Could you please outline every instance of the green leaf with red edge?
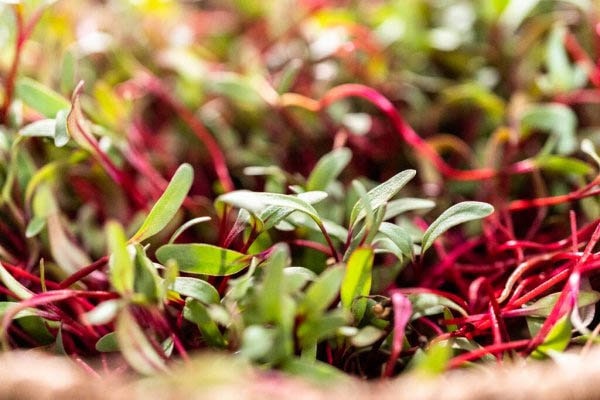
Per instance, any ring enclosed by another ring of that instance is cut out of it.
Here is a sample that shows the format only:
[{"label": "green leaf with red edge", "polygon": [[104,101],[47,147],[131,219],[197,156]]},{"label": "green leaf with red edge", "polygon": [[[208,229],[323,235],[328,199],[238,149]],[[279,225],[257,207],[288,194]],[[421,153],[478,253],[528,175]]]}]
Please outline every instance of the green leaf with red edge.
[{"label": "green leaf with red edge", "polygon": [[175,215],[183,203],[192,185],[194,176],[193,169],[190,165],[185,163],[178,168],[164,192],[155,204],[141,226],[131,239],[131,241],[136,241],[140,242],[158,233],[165,228]]}]

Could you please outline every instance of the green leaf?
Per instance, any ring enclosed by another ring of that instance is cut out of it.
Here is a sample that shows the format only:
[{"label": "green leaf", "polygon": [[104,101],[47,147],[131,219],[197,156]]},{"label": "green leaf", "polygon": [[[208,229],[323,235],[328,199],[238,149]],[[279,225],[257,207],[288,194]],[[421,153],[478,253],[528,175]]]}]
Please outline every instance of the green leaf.
[{"label": "green leaf", "polygon": [[565,174],[582,175],[586,175],[591,174],[594,170],[590,165],[575,158],[565,157],[553,155],[548,155],[537,158],[535,161],[537,166],[542,169],[548,171]]},{"label": "green leaf", "polygon": [[53,138],[55,134],[56,124],[55,119],[42,119],[29,124],[19,130],[19,134],[23,136],[30,137],[42,137]]},{"label": "green leaf", "polygon": [[358,195],[359,201],[358,199],[357,205],[360,204],[365,221],[365,226],[360,234],[353,238],[359,240],[359,237],[362,242],[362,233],[367,231],[372,232],[374,223],[376,208],[372,208],[371,200],[363,184],[357,180],[352,181],[352,186],[354,190]]},{"label": "green leaf", "polygon": [[347,310],[337,309],[315,318],[306,319],[299,327],[297,333],[300,342],[300,346],[303,350],[308,347],[313,346],[324,340],[335,336],[339,328],[343,327],[350,322],[351,317]]},{"label": "green leaf", "polygon": [[340,370],[326,363],[318,361],[313,361],[297,358],[291,358],[284,363],[281,367],[282,370],[293,375],[308,379],[318,384],[328,385],[328,386],[335,382],[345,381],[347,378]]},{"label": "green leaf", "polygon": [[23,300],[31,298],[33,296],[33,292],[32,292],[18,281],[6,270],[4,266],[0,262],[0,279],[4,284],[18,299]]},{"label": "green leaf", "polygon": [[119,311],[123,301],[116,299],[104,301],[99,304],[92,310],[84,314],[83,318],[86,323],[93,325],[104,325],[110,323],[115,318]]},{"label": "green leaf", "polygon": [[194,173],[192,167],[188,164],[182,164],[175,173],[165,191],[153,207],[140,228],[133,236],[130,240],[140,242],[154,235],[162,230],[172,219],[183,203],[192,185]]},{"label": "green leaf", "polygon": [[59,214],[54,213],[47,216],[47,229],[51,253],[54,260],[65,273],[72,274],[79,270],[82,266],[89,265],[91,261],[87,253],[80,248],[77,242],[73,241],[64,226]]},{"label": "green leaf", "polygon": [[[33,308],[28,308],[19,311],[11,318],[14,320],[26,317],[37,317],[36,310]],[[0,318],[2,318],[8,309],[18,304],[17,302],[2,301],[0,304]]]},{"label": "green leaf", "polygon": [[368,296],[370,292],[372,280],[372,269],[374,257],[373,249],[364,247],[357,249],[351,254],[347,263],[345,275],[341,285],[340,295],[342,304],[345,309],[354,311],[354,315],[357,322],[361,320],[366,309],[367,302],[366,298],[356,300],[357,297]]},{"label": "green leaf", "polygon": [[155,265],[146,255],[144,248],[139,243],[134,245],[135,252],[134,263],[135,278],[134,281],[134,292],[143,296],[143,300],[153,302],[159,302],[164,291],[162,285],[165,281],[161,279]]},{"label": "green leaf", "polygon": [[596,151],[594,143],[589,139],[586,138],[581,141],[581,147],[580,145],[581,150],[589,156],[595,161],[598,166],[600,166],[600,157]]},{"label": "green leaf", "polygon": [[190,297],[189,296],[186,300],[183,312],[183,315],[185,319],[196,324],[201,333],[203,338],[209,346],[222,348],[227,344],[221,333],[215,321],[211,318],[205,305],[198,301]]},{"label": "green leaf", "polygon": [[175,260],[180,270],[184,272],[215,276],[224,276],[234,274],[240,271],[248,266],[250,257],[236,251],[223,248],[214,245],[193,243],[194,244],[171,244],[165,245],[159,248],[156,253],[156,257],[162,264],[166,264],[170,260]]},{"label": "green leaf", "polygon": [[127,246],[127,241],[125,233],[121,225],[117,222],[113,221],[109,221],[106,226],[106,234],[109,252],[111,255],[109,261],[109,273],[111,284],[120,295],[129,296],[133,293],[134,285],[135,273],[133,260]]},{"label": "green leaf", "polygon": [[27,238],[31,238],[34,237],[42,231],[46,225],[46,218],[35,216],[29,221],[29,222],[27,226],[25,234]]},{"label": "green leaf", "polygon": [[[277,213],[279,221],[290,213],[296,211],[302,212],[310,216],[315,222],[320,223],[320,218],[317,212],[308,201],[302,199],[310,197],[312,200],[314,192],[307,192],[297,196],[274,193],[269,193],[255,192],[244,190],[230,192],[219,196],[216,201],[228,204],[238,208],[243,208],[257,216],[261,215],[261,220],[265,220],[266,216],[262,215],[269,206],[272,206],[270,213]],[[324,192],[317,192],[321,199],[328,195]]]},{"label": "green leaf", "polygon": [[[385,182],[377,186],[368,192],[367,194],[371,208],[374,210],[386,203],[402,189],[416,174],[416,170],[406,170],[399,173]],[[363,204],[359,201],[354,206],[351,212],[350,221],[351,226],[355,224],[365,217],[366,215]]]},{"label": "green leaf", "polygon": [[557,23],[550,33],[546,46],[546,65],[548,73],[541,82],[543,89],[556,93],[572,90],[582,86],[586,81],[586,69],[576,64],[572,66],[569,56],[565,47],[565,37],[567,33],[567,28],[561,23]]},{"label": "green leaf", "polygon": [[77,62],[75,53],[74,49],[65,51],[63,55],[61,66],[60,83],[60,88],[63,93],[67,93],[74,89],[76,82],[76,70]]},{"label": "green leaf", "polygon": [[393,241],[394,244],[401,250],[402,254],[411,258],[413,257],[413,243],[410,234],[403,228],[397,225],[390,223],[384,222],[379,226],[379,231]]},{"label": "green leaf", "polygon": [[69,135],[67,129],[67,120],[68,110],[64,109],[57,112],[55,119],[42,119],[29,124],[19,130],[19,134],[26,137],[40,137],[53,138],[56,147],[63,147],[69,140]]},{"label": "green leaf", "polygon": [[208,88],[211,92],[222,95],[232,100],[241,106],[250,107],[256,107],[264,104],[264,100],[252,84],[249,79],[242,75],[237,74],[235,73],[228,72],[224,73],[214,74],[213,75],[209,82]]},{"label": "green leaf", "polygon": [[170,289],[180,294],[181,295],[193,298],[206,304],[219,304],[220,298],[218,291],[209,283],[200,279],[189,277],[177,277]]},{"label": "green leaf", "polygon": [[182,225],[172,234],[170,239],[169,240],[169,244],[173,243],[184,231],[193,226],[197,224],[211,220],[211,218],[206,216],[202,216],[204,217],[198,217],[188,221]]},{"label": "green leaf", "polygon": [[351,344],[356,347],[365,347],[369,346],[373,344],[382,338],[386,333],[382,330],[370,325],[368,325],[358,331],[359,332],[350,339]]},{"label": "green leaf", "polygon": [[480,219],[490,215],[494,212],[494,208],[489,204],[481,202],[471,201],[465,201],[457,204],[444,211],[427,229],[423,236],[422,243],[422,254],[428,249],[438,237],[449,229],[455,226],[468,221]]},{"label": "green leaf", "polygon": [[314,317],[324,312],[339,295],[341,283],[345,273],[343,265],[336,265],[325,270],[307,289],[304,298],[299,304],[299,312],[307,315],[310,317]]},{"label": "green leaf", "polygon": [[307,191],[320,190],[326,190],[329,185],[334,181],[348,164],[352,156],[351,151],[347,148],[338,148],[323,156],[317,163],[313,169],[307,180],[306,187]]},{"label": "green leaf", "polygon": [[426,352],[420,352],[416,354],[411,361],[411,371],[427,376],[437,376],[442,373],[447,369],[447,365],[452,355],[452,348],[450,342],[436,342],[428,348]]},{"label": "green leaf", "polygon": [[286,293],[293,293],[301,291],[307,283],[307,282],[315,280],[317,276],[314,272],[306,268],[302,267],[288,267],[284,269],[284,287]]},{"label": "green leaf", "polygon": [[70,102],[62,96],[51,89],[36,81],[27,77],[23,77],[18,79],[15,86],[16,94],[23,102],[46,117],[49,118],[54,118],[60,110],[69,109],[71,106]]},{"label": "green leaf", "polygon": [[110,332],[99,339],[96,343],[95,347],[97,351],[102,352],[115,352],[119,351],[119,345],[117,339],[116,332]]},{"label": "green leaf", "polygon": [[531,355],[532,357],[537,359],[544,358],[550,352],[561,352],[566,349],[571,339],[571,324],[568,314],[556,322],[546,337],[543,343],[537,347],[535,351]]},{"label": "green leaf", "polygon": [[131,313],[128,309],[123,309],[119,314],[116,323],[116,330],[115,330],[118,346],[123,356],[132,368],[138,372],[145,375],[151,375],[160,372],[164,372],[167,368],[164,360],[152,345],[139,325]]},{"label": "green leaf", "polygon": [[68,110],[59,110],[56,115],[55,120],[55,129],[53,137],[54,137],[54,142],[56,147],[61,147],[67,144],[69,140],[69,135],[67,127],[67,122]]},{"label": "green leaf", "polygon": [[552,148],[545,148],[556,143],[556,151],[562,155],[567,155],[575,151],[577,144],[576,136],[577,118],[572,109],[560,103],[548,103],[534,106],[530,108],[522,115],[521,120],[522,131],[526,135],[534,130],[546,131],[552,134],[551,141],[547,145],[542,152],[542,156],[553,150]]},{"label": "green leaf", "polygon": [[431,200],[406,197],[408,198],[404,198],[393,200],[387,203],[386,211],[383,219],[388,220],[408,211],[419,210],[426,210],[435,207],[435,202]]},{"label": "green leaf", "polygon": [[285,318],[282,312],[283,298],[284,294],[282,290],[283,280],[283,270],[289,262],[289,251],[286,245],[278,245],[263,266],[264,276],[262,284],[261,294],[258,299],[261,313],[263,321],[278,324],[283,322]]},{"label": "green leaf", "polygon": [[457,104],[474,107],[474,106],[484,110],[489,117],[494,118],[497,122],[504,115],[505,109],[505,103],[503,98],[490,89],[477,82],[470,82],[454,85],[449,87],[443,91],[444,98],[450,105]]},{"label": "green leaf", "polygon": [[[519,310],[529,316],[540,317],[547,317],[551,312],[560,296],[559,292],[550,294]],[[600,299],[600,292],[590,290],[588,291],[581,291],[579,292],[577,305],[579,308],[589,306],[597,303]]]},{"label": "green leaf", "polygon": [[268,357],[274,347],[276,338],[276,333],[272,328],[268,328],[258,325],[249,325],[244,331],[242,337],[242,344],[240,349],[240,353],[242,356],[254,361],[259,361]]},{"label": "green leaf", "polygon": [[469,314],[459,305],[445,297],[430,293],[420,293],[418,294],[412,294],[408,295],[409,300],[411,301],[413,312],[411,319],[414,320],[424,316],[443,314],[445,307],[456,311],[465,317]]}]

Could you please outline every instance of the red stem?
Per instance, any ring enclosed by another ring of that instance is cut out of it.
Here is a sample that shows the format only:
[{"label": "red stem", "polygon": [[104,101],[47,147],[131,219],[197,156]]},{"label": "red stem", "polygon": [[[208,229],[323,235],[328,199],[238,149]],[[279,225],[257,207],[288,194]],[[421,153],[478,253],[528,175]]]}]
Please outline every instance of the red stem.
[{"label": "red stem", "polygon": [[301,239],[295,239],[290,241],[290,244],[303,247],[310,248],[314,250],[318,251],[328,256],[333,256],[331,249],[327,246],[321,243],[313,241]]},{"label": "red stem", "polygon": [[393,336],[391,353],[383,375],[386,377],[391,377],[395,368],[397,360],[401,352],[403,341],[405,334],[405,329],[412,313],[412,306],[408,298],[398,291],[394,291],[391,295],[391,299],[394,313],[394,332]]},{"label": "red stem", "polygon": [[479,349],[473,350],[467,353],[465,353],[453,358],[448,364],[448,368],[452,369],[460,366],[466,362],[478,359],[488,354],[494,354],[508,350],[512,350],[525,347],[529,344],[529,339],[524,339],[511,342],[508,342],[486,346]]},{"label": "red stem", "polygon": [[[431,145],[421,138],[403,118],[388,99],[376,90],[370,87],[359,84],[343,84],[329,90],[319,102],[319,109],[323,109],[335,102],[342,99],[350,97],[357,97],[365,99],[372,103],[384,113],[391,121],[397,133],[422,156],[430,160],[439,171],[450,179],[464,181],[471,181],[488,179],[498,175],[498,171],[491,168],[487,168],[468,170],[459,170],[450,166],[445,162]],[[522,173],[529,172],[535,169],[535,163],[531,160],[524,160],[510,166],[504,170],[507,173]]]},{"label": "red stem", "polygon": [[104,256],[91,264],[87,266],[82,268],[73,274],[68,277],[59,284],[59,288],[64,289],[79,281],[90,274],[97,270],[101,268],[108,262],[109,256]]}]

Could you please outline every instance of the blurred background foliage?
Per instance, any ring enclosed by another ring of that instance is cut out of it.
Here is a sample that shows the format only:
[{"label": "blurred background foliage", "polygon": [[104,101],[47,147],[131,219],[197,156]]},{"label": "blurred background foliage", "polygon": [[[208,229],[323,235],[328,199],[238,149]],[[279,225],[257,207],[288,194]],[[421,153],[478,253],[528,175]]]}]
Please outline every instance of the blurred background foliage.
[{"label": "blurred background foliage", "polygon": [[[38,80],[69,96],[77,80],[85,79],[85,107],[92,119],[107,130],[102,133],[115,145],[127,145],[132,119],[143,116],[142,124],[152,128],[152,138],[164,144],[160,148],[174,153],[189,152],[182,158],[154,156],[161,168],[173,168],[165,158],[204,160],[200,146],[182,146],[178,143],[195,143],[165,106],[150,96],[135,102],[121,98],[118,85],[146,69],[163,78],[169,89],[202,119],[223,147],[236,179],[248,188],[254,181],[241,173],[243,166],[277,164],[289,171],[306,175],[316,160],[331,147],[337,130],[348,130],[348,140],[361,156],[354,167],[375,179],[419,162],[405,145],[367,105],[344,102],[331,109],[329,122],[302,110],[273,107],[275,93],[295,92],[318,99],[326,90],[341,83],[358,82],[377,88],[397,105],[417,131],[459,163],[503,162],[484,157],[491,138],[504,126],[516,131],[524,110],[531,105],[552,101],[558,95],[586,86],[586,65],[570,60],[562,40],[567,29],[574,33],[593,59],[597,59],[596,4],[592,1],[473,1],[419,0],[397,1],[138,1],[58,1],[46,10],[24,52],[20,73]],[[14,17],[7,6],[3,6],[0,21],[1,71],[8,70],[12,57]],[[596,140],[598,121],[595,104],[572,107],[579,117],[577,129]],[[23,2],[25,16],[45,2],[29,0]],[[209,178],[202,194],[211,194]],[[427,180],[439,180],[431,170]]]}]

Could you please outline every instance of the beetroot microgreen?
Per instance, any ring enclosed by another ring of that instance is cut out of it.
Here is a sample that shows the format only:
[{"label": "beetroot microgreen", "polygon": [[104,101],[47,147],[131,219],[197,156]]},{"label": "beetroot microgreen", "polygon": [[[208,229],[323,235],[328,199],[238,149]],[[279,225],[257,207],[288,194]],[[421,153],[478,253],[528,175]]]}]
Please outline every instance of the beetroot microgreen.
[{"label": "beetroot microgreen", "polygon": [[[106,351],[115,353],[96,364],[153,376],[204,350],[217,349],[260,367],[324,380],[350,373],[364,379],[388,377],[412,370],[429,375],[464,366],[517,359],[558,358],[563,351],[596,342],[600,225],[597,137],[600,117],[590,111],[599,98],[600,70],[596,61],[594,8],[584,2],[532,2],[525,7],[417,0],[410,7],[358,0],[340,14],[337,2],[323,0],[316,11],[299,1],[281,10],[265,5],[174,3],[171,10],[103,5],[90,13],[84,0],[66,15],[60,5],[0,1],[0,36],[7,46],[0,63],[0,326],[4,348],[50,348],[81,363]],[[105,22],[116,20],[145,27],[133,36]],[[470,16],[466,21],[446,22],[458,11]]]}]

